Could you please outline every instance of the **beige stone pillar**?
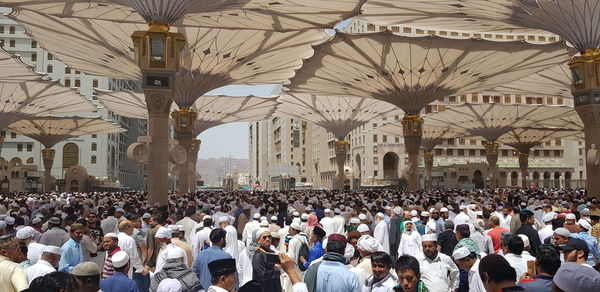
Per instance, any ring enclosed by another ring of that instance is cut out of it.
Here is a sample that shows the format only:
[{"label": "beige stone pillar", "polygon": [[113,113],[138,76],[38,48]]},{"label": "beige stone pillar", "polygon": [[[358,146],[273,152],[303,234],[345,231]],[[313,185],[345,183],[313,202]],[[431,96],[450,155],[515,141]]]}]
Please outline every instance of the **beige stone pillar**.
[{"label": "beige stone pillar", "polygon": [[344,169],[347,153],[349,147],[349,143],[343,140],[339,140],[335,142],[335,152],[337,169],[336,173],[337,185],[337,189],[342,190],[344,189],[346,177]]},{"label": "beige stone pillar", "polygon": [[5,139],[5,138],[4,136],[0,136],[0,156],[1,158],[1,154],[3,143]]},{"label": "beige stone pillar", "polygon": [[43,189],[45,193],[47,193],[53,191],[51,188],[52,186],[50,179],[51,181],[51,171],[53,164],[53,163],[55,156],[55,150],[51,148],[46,148],[42,149],[42,157],[44,168],[44,180]]},{"label": "beige stone pillar", "polygon": [[432,189],[432,171],[434,159],[434,153],[432,152],[424,152],[425,175],[425,188],[428,189]]},{"label": "beige stone pillar", "polygon": [[[571,89],[574,97],[574,101],[575,109],[582,120],[584,124],[585,142],[586,155],[591,148],[600,149],[600,98],[598,97],[600,94],[600,49],[588,49],[579,56],[573,57],[569,64],[573,77]],[[593,163],[586,163],[586,187],[588,196],[600,198],[600,166]]]},{"label": "beige stone pillar", "polygon": [[418,164],[418,158],[422,137],[424,120],[417,114],[408,114],[403,117],[401,122],[403,126],[403,132],[405,144],[405,148],[408,155],[408,163],[407,167],[408,169],[407,173],[408,187],[409,191],[417,191],[420,187],[420,176]]},{"label": "beige stone pillar", "polygon": [[168,174],[169,152],[169,112],[173,101],[170,96],[156,92],[145,93],[145,97],[149,115],[149,134],[152,140],[149,146],[148,171],[148,203],[151,204],[158,202],[162,205],[166,205],[168,200],[169,180]]},{"label": "beige stone pillar", "polygon": [[197,179],[196,174],[198,154],[200,149],[201,144],[201,140],[193,138],[190,147],[190,154],[188,155],[189,167],[188,167],[190,172],[189,181],[190,190],[192,191],[196,191],[196,181]]},{"label": "beige stone pillar", "polygon": [[486,153],[486,157],[490,170],[491,177],[490,178],[490,188],[497,188],[498,184],[499,170],[497,165],[499,144],[495,142],[489,142],[485,145]]},{"label": "beige stone pillar", "polygon": [[521,171],[521,180],[522,188],[529,188],[527,184],[527,177],[528,161],[529,153],[519,152],[518,157],[519,167]]},{"label": "beige stone pillar", "polygon": [[[181,107],[179,111],[174,111],[171,115],[173,119],[176,138],[181,146],[185,148],[186,152],[189,156],[192,142],[194,124],[198,114],[185,107]],[[180,169],[179,177],[178,192],[182,194],[189,192],[190,186],[189,180],[190,175],[189,166],[189,157],[188,157]]]}]

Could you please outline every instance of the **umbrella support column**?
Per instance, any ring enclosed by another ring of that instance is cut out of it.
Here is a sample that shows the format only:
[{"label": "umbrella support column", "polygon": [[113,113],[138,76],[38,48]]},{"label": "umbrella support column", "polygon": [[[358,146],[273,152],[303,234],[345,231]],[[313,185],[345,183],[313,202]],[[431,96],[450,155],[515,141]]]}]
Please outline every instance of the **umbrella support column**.
[{"label": "umbrella support column", "polygon": [[42,149],[42,156],[44,168],[44,183],[43,185],[44,189],[43,189],[45,193],[51,192],[52,190],[52,185],[50,181],[51,177],[51,171],[53,164],[53,163],[55,156],[55,150],[51,148],[46,148]]},{"label": "umbrella support column", "polygon": [[528,161],[529,155],[528,153],[520,152],[518,156],[519,167],[521,172],[522,177],[521,186],[523,188],[528,188],[527,183],[527,177]]},{"label": "umbrella support column", "polygon": [[408,164],[406,168],[406,177],[408,181],[408,189],[412,192],[417,191],[420,187],[420,174],[418,162],[418,157],[422,139],[423,131],[423,126],[424,120],[417,114],[409,114],[404,116],[401,122],[403,126],[403,132],[405,144],[405,148],[408,155]]},{"label": "umbrella support column", "polygon": [[432,171],[434,160],[434,153],[432,152],[424,152],[425,174],[425,188],[427,189],[431,189],[433,188],[432,177]]},{"label": "umbrella support column", "polygon": [[490,176],[490,188],[498,188],[498,176],[499,170],[497,165],[499,144],[495,142],[489,142],[485,145],[486,153],[486,158],[489,166]]},{"label": "umbrella support column", "polygon": [[347,153],[349,147],[348,142],[343,140],[339,140],[335,142],[335,152],[337,169],[336,174],[337,185],[337,189],[342,190],[345,188],[345,183],[346,177],[344,169]]}]

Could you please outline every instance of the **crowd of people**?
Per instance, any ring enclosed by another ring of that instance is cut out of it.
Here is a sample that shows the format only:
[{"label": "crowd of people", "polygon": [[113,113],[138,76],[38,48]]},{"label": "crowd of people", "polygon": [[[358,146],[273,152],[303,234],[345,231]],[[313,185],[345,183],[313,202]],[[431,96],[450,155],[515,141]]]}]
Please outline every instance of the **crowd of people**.
[{"label": "crowd of people", "polygon": [[9,194],[0,197],[0,291],[89,292],[259,291],[270,292],[356,292],[421,291],[442,292],[467,291],[477,292],[516,291],[600,291],[600,200],[585,195],[585,190],[557,189],[436,190],[414,192],[384,189],[345,191],[313,190],[285,191],[211,191],[169,195],[168,205],[148,205],[145,194],[140,192],[92,193]]}]

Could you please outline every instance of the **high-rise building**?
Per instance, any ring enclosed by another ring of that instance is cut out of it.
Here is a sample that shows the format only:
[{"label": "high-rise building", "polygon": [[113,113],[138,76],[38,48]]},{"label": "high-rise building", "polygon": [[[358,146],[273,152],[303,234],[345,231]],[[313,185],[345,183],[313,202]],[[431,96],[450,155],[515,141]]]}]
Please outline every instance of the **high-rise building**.
[{"label": "high-rise building", "polygon": [[[96,99],[95,94],[96,90],[111,90],[118,91],[124,89],[139,90],[139,85],[135,82],[90,75],[84,73],[68,67],[63,63],[57,60],[34,40],[27,36],[23,27],[5,16],[11,10],[6,8],[0,8],[0,44],[6,51],[19,56],[24,63],[34,66],[35,71],[46,74],[53,80],[58,80],[63,85],[75,88],[88,99],[98,106],[98,114],[117,123],[127,131],[119,134],[101,134],[68,139],[55,145],[56,155],[51,174],[60,183],[65,177],[65,172],[70,166],[79,165],[85,168],[89,176],[93,176],[106,187],[114,187],[118,186],[134,189],[141,189],[145,187],[145,170],[143,165],[127,160],[127,147],[147,132],[147,122],[143,120],[132,119],[119,116],[103,108]],[[41,149],[44,147],[38,142],[25,136],[2,132],[6,138],[3,144],[1,155],[3,159],[14,164],[21,164],[43,170]]]}]

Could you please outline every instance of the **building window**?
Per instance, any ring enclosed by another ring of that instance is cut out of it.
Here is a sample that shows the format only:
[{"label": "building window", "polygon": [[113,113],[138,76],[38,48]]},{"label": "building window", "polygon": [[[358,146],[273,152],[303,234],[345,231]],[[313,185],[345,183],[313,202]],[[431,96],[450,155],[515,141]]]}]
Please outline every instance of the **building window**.
[{"label": "building window", "polygon": [[520,104],[521,102],[521,96],[515,96],[515,103]]},{"label": "building window", "polygon": [[26,149],[27,147],[27,152],[32,152],[33,148],[33,144],[27,144]]},{"label": "building window", "polygon": [[15,47],[16,45],[16,41],[14,40],[10,40],[9,45],[9,47]]},{"label": "building window", "polygon": [[32,62],[36,62],[37,60],[37,53],[35,52],[34,51],[31,55],[31,60]]},{"label": "building window", "polygon": [[449,156],[453,156],[453,149],[447,149],[446,151],[446,155]]},{"label": "building window", "polygon": [[560,105],[564,104],[563,103],[563,98],[559,97],[557,100],[557,104]]},{"label": "building window", "polygon": [[373,146],[373,154],[377,154],[378,152],[378,146]]},{"label": "building window", "polygon": [[442,149],[435,149],[435,155],[437,156],[441,156],[442,154]]},{"label": "building window", "polygon": [[91,151],[97,151],[97,143],[91,143]]},{"label": "building window", "polygon": [[53,66],[51,65],[47,65],[47,73],[53,73]]},{"label": "building window", "polygon": [[556,157],[560,157],[561,155],[561,151],[559,150],[554,150],[554,156]]},{"label": "building window", "polygon": [[63,168],[68,168],[79,164],[79,147],[74,143],[68,143],[64,145],[63,150]]},{"label": "building window", "polygon": [[473,139],[470,139],[470,143],[469,141],[470,145],[476,145],[477,143],[477,141]]},{"label": "building window", "polygon": [[504,157],[508,156],[508,150],[506,149],[502,149],[502,156],[506,156]]},{"label": "building window", "polygon": [[19,144],[21,143],[17,144],[17,151],[19,151],[19,152],[23,151],[23,144]]},{"label": "building window", "polygon": [[560,139],[556,139],[555,142],[556,147],[557,146],[561,146],[562,142],[562,140]]},{"label": "building window", "polygon": [[453,138],[449,138],[448,140],[447,138],[447,144],[450,145],[454,145],[455,140]]},{"label": "building window", "polygon": [[92,83],[93,83],[93,87],[96,88],[98,87],[98,80],[94,79]]},{"label": "building window", "polygon": [[465,152],[464,153],[464,149],[459,149],[457,150],[458,152],[458,156],[464,156]]},{"label": "building window", "polygon": [[31,157],[27,159],[26,162],[28,164],[33,164],[34,163],[34,159],[35,158]]},{"label": "building window", "polygon": [[65,74],[70,74],[71,73],[71,69],[69,67],[65,67]]},{"label": "building window", "polygon": [[376,170],[375,169],[373,173],[375,178],[377,178],[378,174],[378,171]]},{"label": "building window", "polygon": [[97,134],[92,134],[91,137],[93,138],[97,138]]},{"label": "building window", "polygon": [[97,157],[94,155],[92,155],[91,158],[91,164],[96,164],[97,162]]},{"label": "building window", "polygon": [[373,135],[373,143],[377,143],[377,135]]},{"label": "building window", "polygon": [[465,145],[465,141],[467,141],[463,138],[459,138],[459,145]]},{"label": "building window", "polygon": [[475,149],[469,149],[469,156],[476,156],[476,152]]},{"label": "building window", "polygon": [[37,48],[37,41],[33,40],[31,42],[31,48]]},{"label": "building window", "polygon": [[69,79],[65,79],[64,84],[66,87],[70,87],[71,85],[71,80]]},{"label": "building window", "polygon": [[16,28],[13,26],[12,25],[9,29],[9,33],[11,34],[15,34],[16,32]]},{"label": "building window", "polygon": [[387,136],[385,135],[382,136],[382,141],[383,143],[387,143]]},{"label": "building window", "polygon": [[539,157],[540,155],[540,154],[539,150],[534,150],[534,155],[535,157]]},{"label": "building window", "polygon": [[511,103],[511,96],[509,95],[505,95],[504,98],[504,103],[508,103],[507,104]]},{"label": "building window", "polygon": [[53,57],[51,53],[48,53],[47,58],[47,60],[53,60]]},{"label": "building window", "polygon": [[80,87],[81,85],[80,79],[75,79],[75,86],[73,87]]},{"label": "building window", "polygon": [[17,134],[13,132],[11,132],[11,138],[13,139],[17,138]]},{"label": "building window", "polygon": [[395,143],[400,143],[400,141],[399,137],[395,137]]},{"label": "building window", "polygon": [[373,159],[373,163],[374,165],[378,165],[378,157],[374,157]]},{"label": "building window", "polygon": [[4,26],[0,26],[0,33],[3,34],[4,34],[4,29],[5,31]]},{"label": "building window", "polygon": [[536,104],[543,104],[543,98],[539,97],[541,98],[536,98]]}]

